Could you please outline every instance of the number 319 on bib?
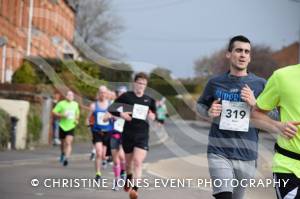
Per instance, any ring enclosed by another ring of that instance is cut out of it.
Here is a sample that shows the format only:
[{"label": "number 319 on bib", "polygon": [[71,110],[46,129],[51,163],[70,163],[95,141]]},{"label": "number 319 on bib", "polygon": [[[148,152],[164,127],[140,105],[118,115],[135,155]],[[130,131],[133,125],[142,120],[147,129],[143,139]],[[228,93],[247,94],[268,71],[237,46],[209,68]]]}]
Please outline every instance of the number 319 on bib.
[{"label": "number 319 on bib", "polygon": [[220,122],[219,129],[226,130],[237,131],[248,132],[249,128],[250,116],[250,107],[247,103],[243,102],[232,102],[224,100],[222,102],[222,109],[221,118]]}]

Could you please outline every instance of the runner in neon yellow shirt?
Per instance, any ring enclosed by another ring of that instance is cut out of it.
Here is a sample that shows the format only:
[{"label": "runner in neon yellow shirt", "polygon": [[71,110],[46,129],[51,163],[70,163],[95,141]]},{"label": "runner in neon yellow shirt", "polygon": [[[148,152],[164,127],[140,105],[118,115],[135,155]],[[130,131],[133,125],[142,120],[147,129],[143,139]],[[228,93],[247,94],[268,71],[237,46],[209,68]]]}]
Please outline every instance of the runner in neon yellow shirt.
[{"label": "runner in neon yellow shirt", "polygon": [[75,127],[77,126],[80,112],[78,103],[74,101],[74,94],[71,90],[67,92],[66,100],[62,100],[55,106],[53,110],[53,114],[57,117],[60,118],[59,125],[59,136],[61,140],[61,153],[60,160],[63,165],[66,166],[68,165],[68,159],[71,153],[72,149],[72,145],[74,134]]},{"label": "runner in neon yellow shirt", "polygon": [[[300,64],[297,65],[289,66],[275,71],[268,81],[264,90],[257,99],[257,108],[254,110],[252,115],[255,120],[266,122],[260,127],[264,128],[264,125],[268,125],[267,129],[272,126],[277,128],[282,134],[278,137],[276,147],[275,145],[276,152],[273,159],[273,168],[274,178],[277,180],[288,180],[287,186],[283,187],[276,186],[277,198],[300,198],[300,127],[298,126],[300,123],[300,94],[299,90],[300,80]],[[281,122],[277,122],[266,117],[261,113],[265,113],[277,107],[280,111]]]}]

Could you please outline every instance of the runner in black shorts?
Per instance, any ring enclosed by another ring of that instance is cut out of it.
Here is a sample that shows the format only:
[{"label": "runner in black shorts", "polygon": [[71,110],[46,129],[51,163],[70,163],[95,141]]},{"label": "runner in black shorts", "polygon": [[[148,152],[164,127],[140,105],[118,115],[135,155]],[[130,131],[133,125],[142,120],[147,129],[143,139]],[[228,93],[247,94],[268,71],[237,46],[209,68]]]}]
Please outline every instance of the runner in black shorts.
[{"label": "runner in black shorts", "polygon": [[[149,131],[149,125],[146,119],[154,120],[156,108],[155,107],[155,100],[152,98],[144,94],[148,81],[148,76],[144,73],[139,73],[135,75],[133,87],[133,92],[127,92],[120,96],[111,106],[109,110],[113,115],[117,116],[121,116],[125,121],[124,131],[122,135],[123,141],[123,148],[125,152],[127,180],[134,179],[140,179],[142,176],[142,165],[145,158],[147,154],[148,149]],[[137,186],[135,186],[131,189],[127,186],[128,182],[124,189],[126,191],[130,191],[129,195],[131,199],[137,198]],[[134,161],[134,167],[133,164],[133,159]]]},{"label": "runner in black shorts", "polygon": [[92,130],[93,135],[92,136],[92,142],[94,145],[98,142],[102,142],[104,146],[107,146],[109,140],[109,136],[110,136],[107,132],[99,131],[94,131]]},{"label": "runner in black shorts", "polygon": [[74,94],[72,91],[68,91],[66,97],[66,99],[61,101],[56,104],[52,112],[56,118],[59,118],[59,135],[61,142],[61,149],[60,162],[64,165],[62,166],[67,166],[68,164],[68,159],[71,154],[72,148],[73,139],[74,135],[74,131],[78,123],[79,119],[80,112],[78,103],[74,101]]},{"label": "runner in black shorts", "polygon": [[[112,127],[112,123],[110,120],[111,116],[112,115],[107,112],[108,105],[109,107],[109,102],[107,98],[107,93],[108,89],[104,86],[100,86],[98,92],[98,100],[90,105],[90,111],[88,115],[89,120],[93,120],[95,122],[94,123],[91,128],[93,135],[92,141],[95,147],[96,151],[96,158],[95,162],[96,176],[95,178],[97,181],[101,179],[101,161],[105,158],[104,156],[106,153],[106,146],[108,142],[108,136],[109,136],[108,132],[111,131]],[[89,119],[92,117],[94,119]]]},{"label": "runner in black shorts", "polygon": [[60,126],[59,128],[59,138],[60,140],[64,140],[66,137],[66,136],[70,135],[68,136],[73,136],[74,138],[74,133],[75,129],[70,129],[72,130],[64,131]]}]

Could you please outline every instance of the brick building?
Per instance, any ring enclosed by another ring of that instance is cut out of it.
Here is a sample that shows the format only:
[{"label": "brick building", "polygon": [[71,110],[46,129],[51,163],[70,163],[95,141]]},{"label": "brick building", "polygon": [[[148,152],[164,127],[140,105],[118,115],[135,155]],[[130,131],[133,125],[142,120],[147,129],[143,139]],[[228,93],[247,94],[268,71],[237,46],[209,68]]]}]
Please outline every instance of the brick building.
[{"label": "brick building", "polygon": [[72,45],[73,37],[75,29],[75,12],[69,4],[64,0],[0,0],[0,70],[0,76],[1,82],[10,81],[10,78],[13,72],[20,66],[24,56],[37,56],[51,58],[63,58],[68,55],[75,58],[79,55],[76,50]]}]

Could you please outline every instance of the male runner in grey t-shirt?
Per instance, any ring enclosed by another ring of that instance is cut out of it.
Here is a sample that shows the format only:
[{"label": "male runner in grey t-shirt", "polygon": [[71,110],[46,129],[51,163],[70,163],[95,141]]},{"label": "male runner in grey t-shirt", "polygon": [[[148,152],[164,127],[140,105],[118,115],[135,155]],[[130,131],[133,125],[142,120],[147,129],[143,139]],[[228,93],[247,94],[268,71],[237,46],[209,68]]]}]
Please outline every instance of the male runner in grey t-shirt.
[{"label": "male runner in grey t-shirt", "polygon": [[213,196],[217,199],[242,199],[244,195],[245,189],[243,186],[234,187],[231,182],[234,180],[241,182],[241,180],[251,178],[255,175],[258,144],[258,129],[249,127],[250,110],[256,104],[256,98],[262,91],[266,81],[248,72],[247,67],[250,62],[251,46],[250,42],[245,36],[236,36],[230,40],[226,57],[228,58],[230,68],[228,72],[212,78],[208,82],[202,95],[199,99],[197,108],[200,114],[211,118],[212,122],[209,134],[208,152],[208,160],[210,175],[213,182],[218,179],[222,181],[221,186],[213,186]]}]

